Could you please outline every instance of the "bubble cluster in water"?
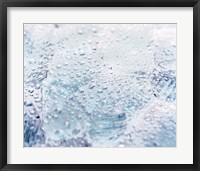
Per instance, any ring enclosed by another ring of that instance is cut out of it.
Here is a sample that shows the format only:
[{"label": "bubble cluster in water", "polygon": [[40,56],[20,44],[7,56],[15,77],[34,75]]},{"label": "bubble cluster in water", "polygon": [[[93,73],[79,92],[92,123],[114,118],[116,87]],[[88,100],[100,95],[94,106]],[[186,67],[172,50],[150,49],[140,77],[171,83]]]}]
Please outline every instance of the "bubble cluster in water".
[{"label": "bubble cluster in water", "polygon": [[172,147],[176,146],[176,24],[24,24],[24,146],[27,147]]}]

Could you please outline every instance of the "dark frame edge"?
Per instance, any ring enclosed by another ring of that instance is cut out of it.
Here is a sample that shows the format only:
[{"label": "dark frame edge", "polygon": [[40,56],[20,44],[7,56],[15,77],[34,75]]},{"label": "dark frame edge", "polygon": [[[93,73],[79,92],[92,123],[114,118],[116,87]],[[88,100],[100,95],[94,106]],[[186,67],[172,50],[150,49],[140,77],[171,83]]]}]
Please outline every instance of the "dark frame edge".
[{"label": "dark frame edge", "polygon": [[[193,107],[194,111],[192,112],[197,113],[193,115],[193,155],[194,165],[195,169],[199,170],[200,168],[200,161],[199,157],[200,153],[199,142],[200,144],[200,138],[199,134],[200,132],[200,117],[198,116],[200,111],[199,98],[197,97],[200,97],[200,90],[199,92],[200,81],[199,77],[200,73],[200,49],[200,3],[199,1],[194,5],[193,10],[193,57],[193,87],[194,85],[193,93]],[[196,96],[194,96],[195,92],[196,94]]]},{"label": "dark frame edge", "polygon": [[196,171],[197,169],[198,168],[194,168],[192,165],[186,164],[181,167],[177,164],[172,165],[154,164],[143,164],[145,165],[139,164],[124,164],[126,165],[120,164],[94,164],[8,164],[1,170],[4,171],[27,171],[25,170],[34,171],[42,171],[46,170],[57,171],[162,171],[160,170],[167,171]]},{"label": "dark frame edge", "polygon": [[0,137],[0,146],[1,150],[0,157],[0,168],[2,168],[7,165],[7,65],[4,64],[7,64],[7,6],[6,6],[4,1],[1,1],[0,6],[0,22],[2,26],[0,30],[1,44],[0,42],[1,52],[0,64],[1,68],[0,73],[0,78],[2,82],[0,85],[0,97],[1,95],[0,102],[1,117],[0,124],[1,128]]},{"label": "dark frame edge", "polygon": [[200,0],[124,0],[123,2],[120,0],[55,0],[29,0],[0,0],[5,2],[4,3],[4,4],[9,7],[132,7],[130,6],[139,7],[192,7]]},{"label": "dark frame edge", "polygon": [[[3,155],[4,157],[3,153],[2,148],[3,150],[3,145],[2,140],[3,142],[2,133],[3,130],[1,126],[0,133],[0,169],[6,164],[4,163],[3,162]],[[0,67],[2,68],[2,60],[1,62],[3,55],[2,49],[3,51],[2,44],[3,41],[2,36],[2,27],[0,27],[0,56],[1,54],[0,63]],[[0,125],[2,126],[3,119],[2,116],[3,118],[2,113],[2,84],[0,84],[0,97],[1,95],[0,102],[0,108],[1,112],[0,119]],[[2,25],[2,2],[0,2],[0,25]],[[0,72],[0,80],[2,80],[2,70]]]},{"label": "dark frame edge", "polygon": [[[28,7],[33,5],[34,7],[43,6],[63,6],[61,5],[55,5],[55,1],[49,5],[47,5],[48,1],[44,3],[39,3],[39,1],[35,0],[29,2],[21,0],[18,2],[12,0],[8,1],[0,0],[0,25],[3,25],[0,28],[0,35],[1,39],[0,44],[0,54],[1,52],[0,65],[1,68],[0,73],[0,79],[3,81],[0,85],[0,93],[1,97],[0,102],[0,111],[1,109],[0,118],[0,170],[4,171],[13,170],[17,171],[24,170],[30,170],[28,171],[36,170],[40,171],[48,169],[53,170],[67,170],[69,171],[74,170],[78,171],[95,170],[103,170],[107,171],[117,170],[133,170],[142,171],[151,170],[147,168],[149,167],[154,170],[160,170],[162,167],[159,165],[147,165],[143,167],[139,165],[135,165],[135,167],[124,167],[124,169],[122,167],[116,168],[112,167],[112,165],[104,165],[95,167],[94,165],[88,166],[90,165],[62,165],[48,164],[40,165],[38,164],[34,165],[18,164],[20,165],[12,164],[7,164],[7,121],[7,103],[7,65],[2,65],[7,63],[7,7]],[[194,165],[185,165],[184,169],[179,167],[178,165],[174,165],[173,169],[169,166],[166,167],[165,171],[174,170],[188,171],[195,170],[200,171],[200,158],[199,156],[200,152],[200,148],[198,148],[200,141],[200,135],[199,137],[200,129],[200,118],[198,116],[200,108],[198,97],[200,97],[199,84],[200,86],[200,80],[198,76],[200,75],[200,60],[198,59],[200,56],[200,4],[199,0],[196,1],[186,2],[181,5],[181,4],[176,1],[173,6],[181,6],[179,7],[193,6],[193,39],[193,53],[194,57],[193,66],[194,66],[193,70],[194,74],[193,79],[194,85],[193,83],[194,88],[193,93],[199,95],[193,97],[194,113],[198,113],[198,114],[194,115],[193,121],[194,123],[193,129],[194,129],[193,135],[194,139],[193,145],[195,150],[193,152]],[[139,3],[135,6],[143,6],[145,2]],[[58,4],[66,4],[66,0],[65,2],[61,0]],[[81,3],[80,7],[81,6],[89,6]],[[94,6],[99,6],[96,2]],[[162,6],[167,6],[164,2]],[[72,5],[70,6],[74,6],[72,1],[71,0]],[[79,3],[75,1],[75,3]],[[109,2],[107,5],[109,6]],[[155,6],[151,5],[149,6]]]}]

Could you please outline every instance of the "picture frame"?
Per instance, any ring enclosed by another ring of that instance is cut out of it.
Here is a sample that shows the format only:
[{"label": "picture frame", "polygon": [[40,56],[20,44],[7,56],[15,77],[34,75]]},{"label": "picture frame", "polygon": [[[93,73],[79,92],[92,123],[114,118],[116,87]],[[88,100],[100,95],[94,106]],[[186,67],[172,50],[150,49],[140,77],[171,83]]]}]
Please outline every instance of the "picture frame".
[{"label": "picture frame", "polygon": [[[1,113],[0,124],[0,170],[11,170],[15,171],[20,170],[84,170],[151,170],[181,170],[185,171],[200,170],[200,157],[199,136],[200,132],[199,101],[199,84],[200,48],[200,4],[199,0],[155,0],[128,0],[124,1],[120,0],[113,1],[111,0],[105,1],[101,0],[95,1],[89,0],[85,1],[75,0],[31,0],[27,1],[21,0],[1,0],[0,9],[1,26],[0,29],[1,41],[0,45],[1,49],[1,57],[0,61],[1,65],[1,72],[0,70],[1,80],[0,93],[1,97],[0,104]],[[8,72],[7,61],[8,63],[7,54],[8,56],[7,47],[7,11],[8,7],[193,7],[193,164],[119,164],[112,165],[114,164],[7,164],[7,143],[8,145],[7,136],[7,123],[8,119],[7,115],[8,111],[7,107],[8,93]]]}]

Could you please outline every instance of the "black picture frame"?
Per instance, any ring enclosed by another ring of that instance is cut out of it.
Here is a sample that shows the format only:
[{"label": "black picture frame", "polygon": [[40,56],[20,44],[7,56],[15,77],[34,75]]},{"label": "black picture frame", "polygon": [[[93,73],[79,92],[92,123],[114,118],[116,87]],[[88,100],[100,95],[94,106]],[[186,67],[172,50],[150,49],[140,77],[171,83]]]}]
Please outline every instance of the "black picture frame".
[{"label": "black picture frame", "polygon": [[[0,169],[5,171],[10,170],[14,171],[29,170],[88,170],[136,170],[140,171],[149,170],[176,170],[185,171],[200,170],[200,134],[199,99],[200,95],[199,91],[200,77],[200,32],[200,4],[199,0],[114,0],[47,0],[0,0],[0,34],[1,38],[0,45],[0,53],[1,51],[0,64],[1,67],[0,72],[0,96],[1,94],[0,103]],[[100,164],[96,165],[92,164],[64,164],[60,165],[52,164],[34,164],[18,164],[20,165],[12,164],[7,164],[7,7],[193,7],[193,164],[134,164],[113,165],[109,164]]]}]

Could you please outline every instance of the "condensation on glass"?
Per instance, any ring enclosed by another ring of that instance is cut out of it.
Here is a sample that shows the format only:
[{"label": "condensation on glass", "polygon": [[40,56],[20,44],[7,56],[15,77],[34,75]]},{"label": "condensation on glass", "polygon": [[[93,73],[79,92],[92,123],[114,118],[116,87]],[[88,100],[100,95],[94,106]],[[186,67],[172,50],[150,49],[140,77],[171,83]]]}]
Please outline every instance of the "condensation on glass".
[{"label": "condensation on glass", "polygon": [[24,24],[24,146],[27,147],[176,147],[176,24]]}]

